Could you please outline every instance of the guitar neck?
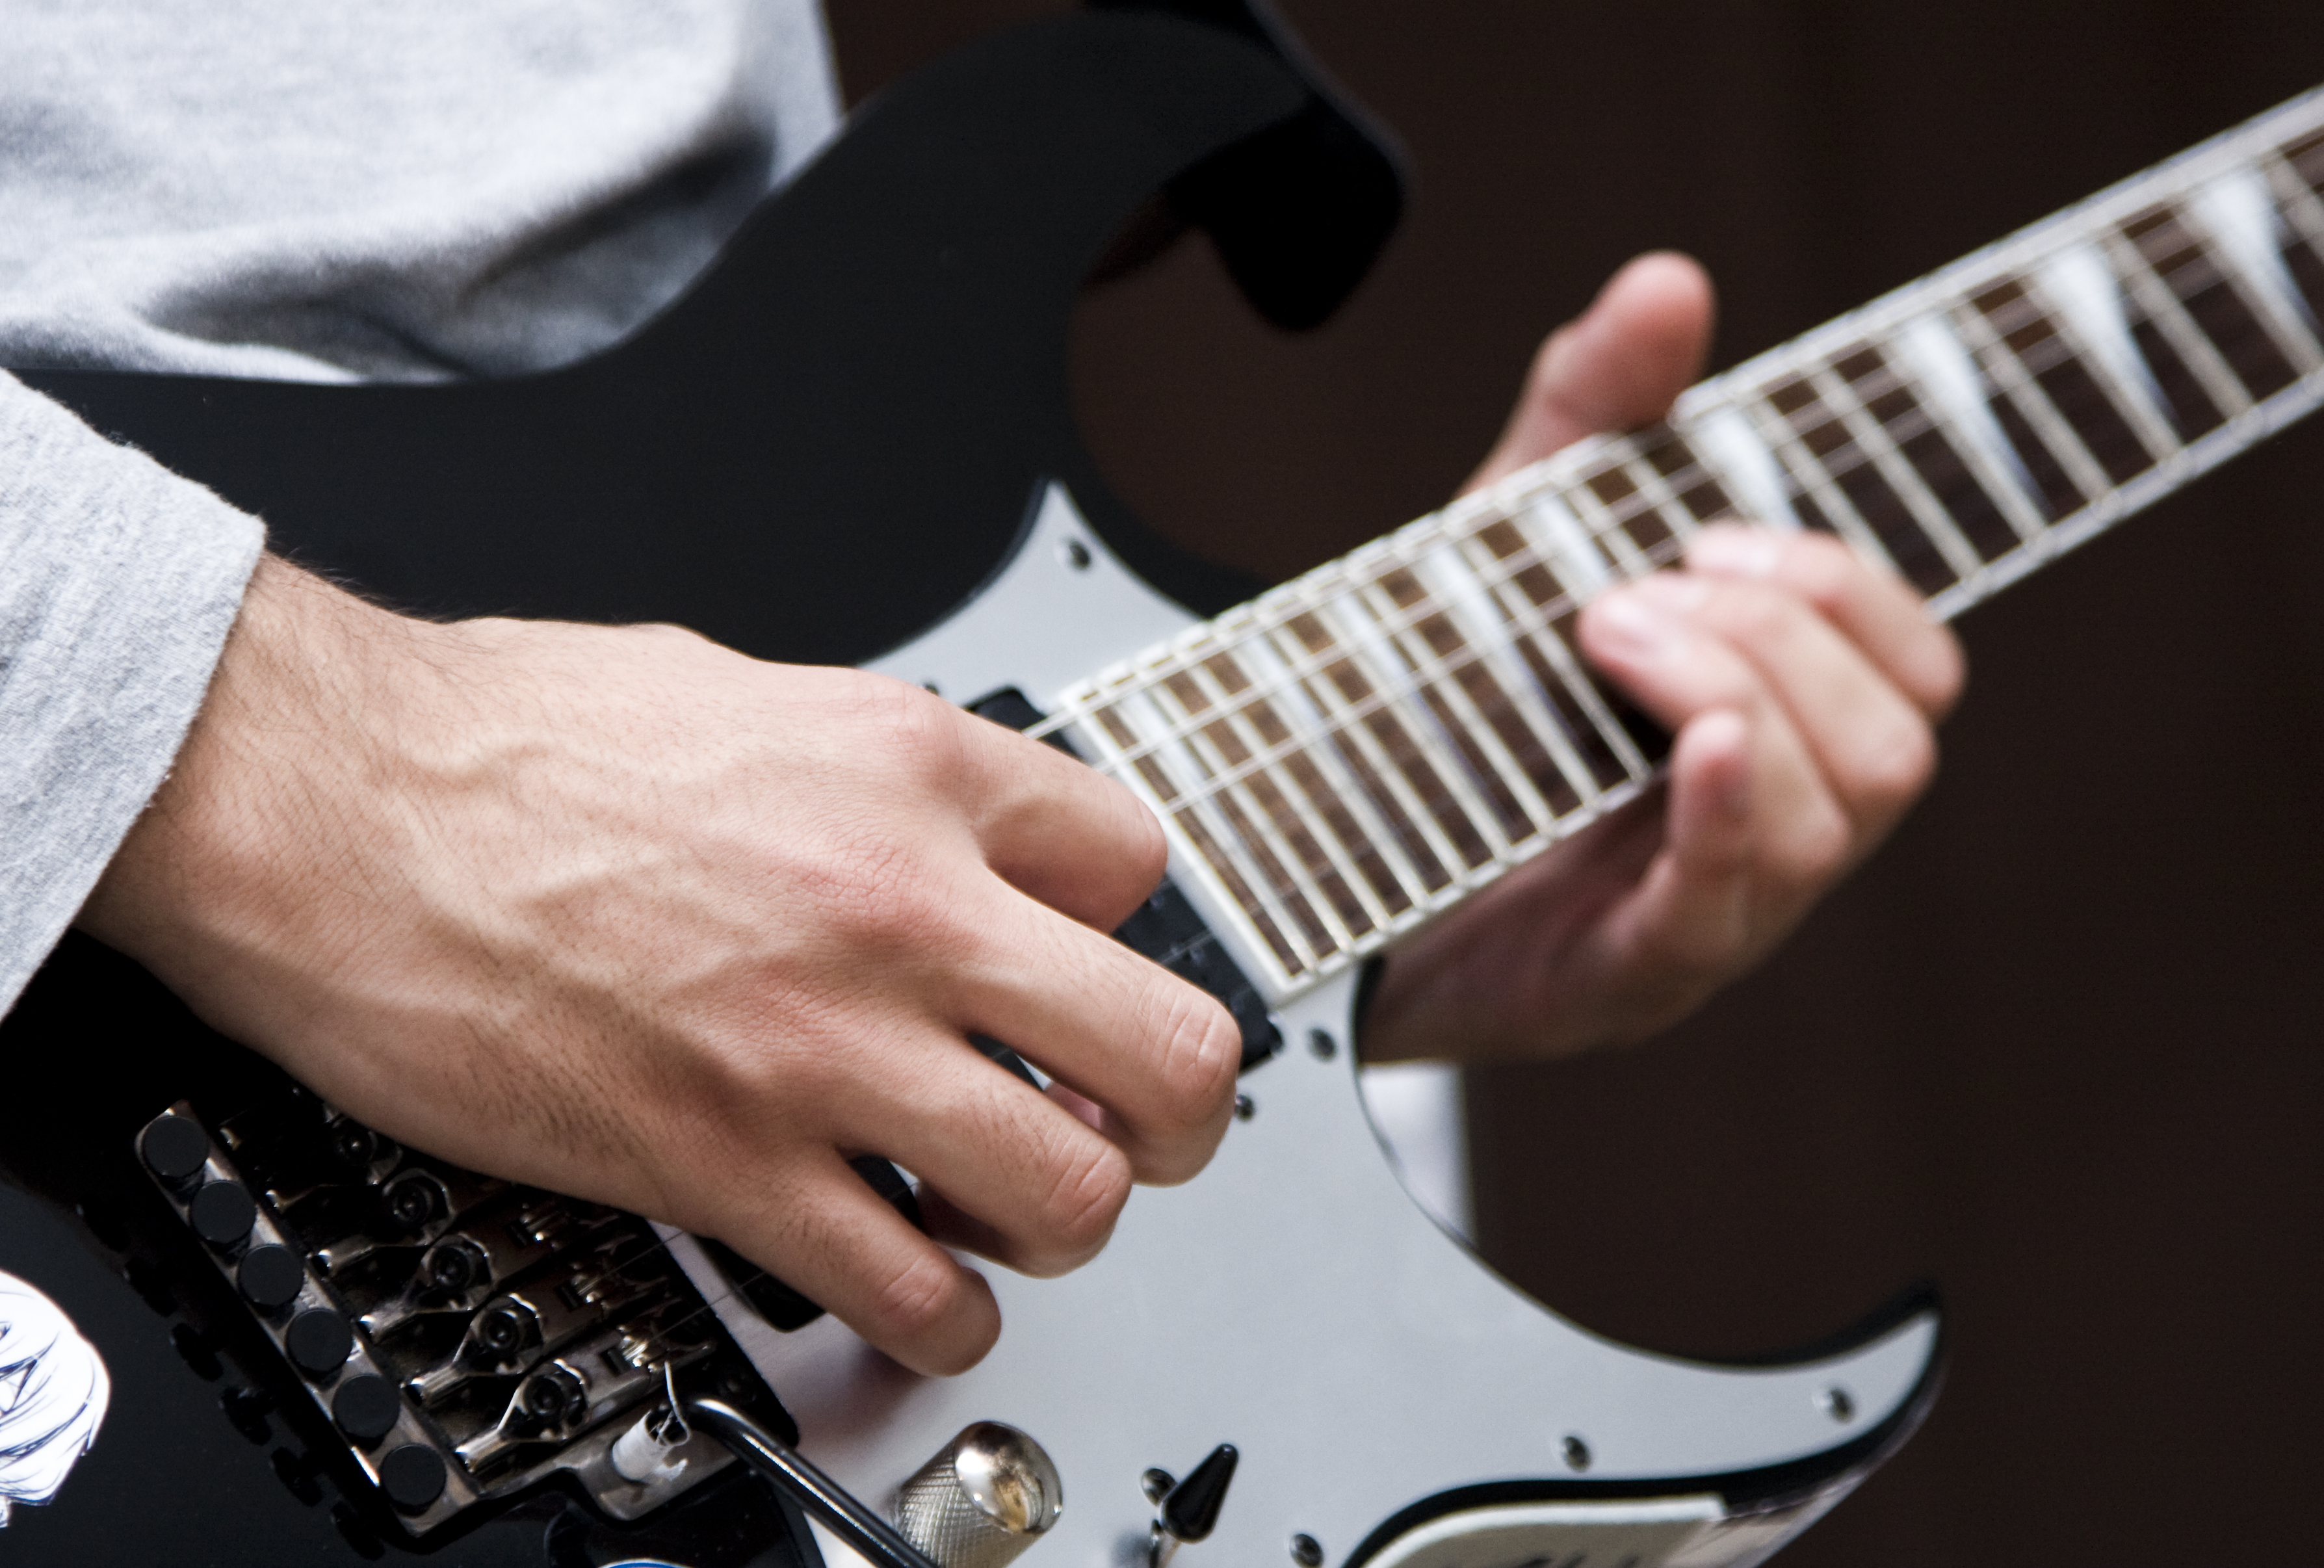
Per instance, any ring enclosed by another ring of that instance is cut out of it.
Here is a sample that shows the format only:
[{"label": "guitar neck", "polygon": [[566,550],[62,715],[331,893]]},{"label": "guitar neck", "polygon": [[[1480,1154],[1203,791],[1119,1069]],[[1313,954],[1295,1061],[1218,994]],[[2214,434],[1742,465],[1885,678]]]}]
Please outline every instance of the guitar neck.
[{"label": "guitar neck", "polygon": [[1341,971],[1638,793],[1651,782],[1668,742],[1586,670],[1576,651],[1573,618],[1595,594],[1674,561],[1702,525],[1742,518],[1829,532],[1904,576],[1948,618],[2307,412],[2324,392],[2324,89],[2319,89],[1691,390],[1661,426],[1581,443],[1098,676],[1068,692],[1054,721],[1095,764],[1138,789],[1171,833],[1176,873],[1278,1002]]}]

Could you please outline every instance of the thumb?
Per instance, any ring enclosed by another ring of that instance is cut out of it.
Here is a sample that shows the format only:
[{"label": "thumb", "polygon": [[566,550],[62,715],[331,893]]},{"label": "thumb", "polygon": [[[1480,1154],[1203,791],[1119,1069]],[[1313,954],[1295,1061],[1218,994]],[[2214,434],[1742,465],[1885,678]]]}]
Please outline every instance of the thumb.
[{"label": "thumb", "polygon": [[1536,355],[1525,388],[1491,455],[1463,487],[1464,492],[1488,484],[1587,435],[1636,428],[1661,417],[1679,392],[1698,375],[1708,350],[1716,311],[1711,282],[1698,263],[1676,252],[1655,252],[1635,258],[1609,280],[1583,315],[1552,334]]}]

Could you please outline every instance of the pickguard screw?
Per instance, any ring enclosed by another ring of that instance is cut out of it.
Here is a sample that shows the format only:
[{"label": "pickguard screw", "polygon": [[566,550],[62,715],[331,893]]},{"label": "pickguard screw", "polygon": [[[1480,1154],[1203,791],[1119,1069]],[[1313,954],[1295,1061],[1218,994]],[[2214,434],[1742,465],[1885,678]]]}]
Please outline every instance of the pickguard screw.
[{"label": "pickguard screw", "polygon": [[1233,1111],[1235,1116],[1239,1121],[1249,1121],[1255,1114],[1256,1107],[1255,1102],[1249,1094],[1238,1093],[1235,1098]]},{"label": "pickguard screw", "polygon": [[1069,564],[1074,570],[1085,570],[1091,566],[1093,558],[1091,551],[1084,542],[1076,539],[1066,541],[1065,555]]},{"label": "pickguard screw", "polygon": [[1319,1568],[1324,1558],[1323,1547],[1315,1538],[1305,1533],[1292,1535],[1289,1545],[1291,1560],[1300,1568]]},{"label": "pickguard screw", "polygon": [[1836,1423],[1845,1424],[1853,1420],[1856,1411],[1853,1398],[1844,1388],[1834,1386],[1825,1390],[1819,1401],[1826,1412]]},{"label": "pickguard screw", "polygon": [[1158,1504],[1176,1485],[1176,1478],[1167,1471],[1158,1468],[1148,1468],[1143,1471],[1140,1480],[1141,1491],[1149,1502]]},{"label": "pickguard screw", "polygon": [[1309,1031],[1307,1043],[1311,1055],[1319,1061],[1329,1061],[1334,1058],[1337,1049],[1337,1042],[1333,1035],[1322,1028],[1314,1028]]},{"label": "pickguard screw", "polygon": [[1588,1471],[1592,1462],[1592,1453],[1588,1444],[1580,1435],[1569,1435],[1564,1438],[1562,1445],[1563,1457],[1569,1468],[1577,1472]]}]

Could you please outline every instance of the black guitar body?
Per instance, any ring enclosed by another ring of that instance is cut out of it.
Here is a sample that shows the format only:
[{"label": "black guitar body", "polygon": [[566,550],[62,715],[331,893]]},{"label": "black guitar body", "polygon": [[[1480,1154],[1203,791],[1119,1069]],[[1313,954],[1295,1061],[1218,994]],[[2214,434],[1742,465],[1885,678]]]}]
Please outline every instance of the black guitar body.
[{"label": "black guitar body", "polygon": [[[267,520],[273,548],[399,605],[438,615],[501,613],[601,621],[672,620],[761,658],[851,664],[902,641],[971,595],[1006,557],[1049,481],[1063,481],[1116,553],[1173,598],[1206,611],[1245,598],[1255,586],[1170,549],[1113,501],[1074,434],[1064,371],[1074,295],[1142,208],[1208,227],[1259,306],[1291,326],[1320,319],[1362,272],[1396,218],[1394,165],[1236,6],[1205,6],[1223,26],[1133,13],[1078,16],[987,41],[886,95],[739,233],[717,266],[645,331],[592,360],[528,379],[423,387],[300,385],[171,376],[42,372],[23,377],[109,433]],[[0,1028],[13,1089],[0,1138],[0,1264],[52,1298],[101,1352],[113,1383],[103,1434],[52,1503],[18,1508],[0,1535],[0,1563],[198,1568],[429,1558],[464,1568],[593,1568],[659,1562],[698,1568],[815,1568],[815,1548],[771,1490],[734,1465],[635,1522],[620,1523],[554,1482],[413,1536],[135,1155],[140,1128],[181,1102],[208,1127],[290,1093],[274,1069],[206,1028],[136,965],[77,936],[63,944]],[[770,1426],[787,1420],[764,1385],[739,1386],[723,1341],[704,1352]]]}]

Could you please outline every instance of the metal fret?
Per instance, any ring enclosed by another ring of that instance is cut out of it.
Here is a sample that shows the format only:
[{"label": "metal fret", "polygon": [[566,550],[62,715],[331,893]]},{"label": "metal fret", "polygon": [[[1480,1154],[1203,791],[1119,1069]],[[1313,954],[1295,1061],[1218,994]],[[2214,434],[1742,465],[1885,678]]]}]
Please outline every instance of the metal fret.
[{"label": "metal fret", "polygon": [[[1406,849],[1405,833],[1381,810],[1357,769],[1342,752],[1353,738],[1334,732],[1305,682],[1292,678],[1272,636],[1260,636],[1239,645],[1240,661],[1258,669],[1255,685],[1277,694],[1261,700],[1290,706],[1303,723],[1289,725],[1296,749],[1283,765],[1296,772],[1303,762],[1316,772],[1317,781],[1349,820],[1345,829],[1334,823],[1333,833],[1355,861],[1361,880],[1379,909],[1378,923],[1386,927],[1446,880],[1440,872],[1434,883]],[[1377,872],[1366,866],[1367,856],[1379,863]],[[1302,782],[1302,788],[1313,801],[1316,792]],[[1302,742],[1296,738],[1302,731],[1313,738]]]},{"label": "metal fret", "polygon": [[[2280,153],[2272,152],[2262,159],[2260,166],[2277,203],[2275,209],[2286,226],[2288,244],[2282,254],[2288,272],[2292,274],[2305,319],[2312,323],[2324,322],[2324,200],[2301,180]],[[2302,261],[2307,276],[2302,277]]]},{"label": "metal fret", "polygon": [[2175,454],[2181,444],[2169,423],[2167,401],[2135,343],[2116,278],[2095,239],[2065,248],[2037,269],[2030,281],[2036,294],[2048,302],[2047,325],[2070,350],[2144,448],[2150,465]]},{"label": "metal fret", "polygon": [[1622,529],[1601,498],[1583,482],[1567,486],[1557,498],[1587,531],[1596,549],[1611,561],[1620,576],[1632,579],[1652,571],[1655,564]]},{"label": "metal fret", "polygon": [[[1577,613],[1579,601],[1552,570],[1542,545],[1526,533],[1526,510],[1520,508],[1467,535],[1468,541],[1491,554],[1499,575],[1491,588],[1520,645],[1548,664],[1556,684],[1544,683],[1552,702],[1562,710],[1569,700],[1581,716],[1577,739],[1586,749],[1592,735],[1613,766],[1612,777],[1596,765],[1590,771],[1600,790],[1623,780],[1643,779],[1652,770],[1579,662],[1566,629]],[[1503,529],[1514,540],[1505,549],[1496,543]],[[1528,629],[1526,623],[1546,614],[1546,622]]]},{"label": "metal fret", "polygon": [[1557,564],[1559,576],[1588,597],[1618,579],[1616,571],[1600,551],[1591,532],[1557,491],[1547,487],[1528,498],[1521,518],[1529,528],[1546,537],[1541,541],[1549,557]]},{"label": "metal fret", "polygon": [[1415,563],[1414,569],[1441,601],[1449,601],[1447,613],[1470,647],[1479,649],[1483,664],[1513,703],[1517,715],[1557,774],[1566,798],[1562,802],[1540,796],[1553,820],[1599,793],[1595,778],[1576,751],[1552,704],[1517,650],[1501,615],[1495,612],[1480,575],[1461,551],[1465,538],[1454,538]]},{"label": "metal fret", "polygon": [[1891,437],[1881,420],[1858,399],[1852,377],[1835,368],[1821,368],[1809,373],[1808,384],[1814,389],[1821,403],[1840,422],[1940,552],[1956,578],[1971,577],[1983,565],[1980,556],[1960,532],[1947,511]]},{"label": "metal fret", "polygon": [[2283,221],[2270,196],[2266,176],[2255,165],[2214,179],[2198,189],[2185,205],[2181,217],[2208,240],[2211,251],[2230,262],[2229,277],[2240,281],[2246,302],[2259,315],[2297,374],[2306,375],[2324,367],[2324,346],[2314,334],[2315,324],[2276,239]]},{"label": "metal fret", "polygon": [[2000,338],[1984,311],[1965,301],[1948,313],[1947,319],[1954,326],[1985,373],[2030,427],[2047,451],[2064,470],[2080,504],[2113,488],[2113,482],[2076,430],[2019,358]]},{"label": "metal fret", "polygon": [[2220,415],[2231,419],[2251,407],[2254,401],[2220,352],[2186,309],[2175,287],[2157,272],[2138,244],[2117,233],[2103,241],[2109,262],[2147,320],[2163,336]]},{"label": "metal fret", "polygon": [[1734,405],[1750,425],[1760,444],[1775,456],[1794,493],[1794,505],[1812,502],[1814,516],[1806,520],[1812,527],[1818,518],[1868,558],[1882,562],[1904,575],[1874,530],[1860,517],[1850,500],[1839,490],[1834,477],[1817,457],[1799,443],[1788,418],[1757,394]]},{"label": "metal fret", "polygon": [[1212,844],[1213,862],[1222,854],[1246,887],[1258,896],[1284,950],[1281,955],[1296,968],[1308,967],[1329,950],[1320,939],[1323,929],[1307,890],[1300,886],[1286,864],[1281,846],[1268,835],[1253,833],[1247,815],[1231,791],[1204,788],[1215,772],[1194,748],[1192,736],[1172,722],[1152,687],[1122,698],[1118,709],[1142,708],[1152,733],[1166,736],[1153,754],[1166,770],[1172,761],[1178,762],[1177,776],[1194,783],[1194,789],[1181,788],[1175,804],[1163,815],[1166,821],[1199,826],[1198,842]]},{"label": "metal fret", "polygon": [[[1495,813],[1471,783],[1467,763],[1449,751],[1439,737],[1441,720],[1425,707],[1425,675],[1412,683],[1397,681],[1392,672],[1401,659],[1362,595],[1368,582],[1314,612],[1345,648],[1351,644],[1350,662],[1372,691],[1397,693],[1383,705],[1399,735],[1434,781],[1434,793],[1422,798],[1431,815],[1452,840],[1458,854],[1452,863],[1466,871],[1485,863],[1509,846],[1494,822]],[[1409,762],[1397,758],[1397,768],[1412,778]],[[1426,789],[1419,778],[1411,779],[1416,789]]]},{"label": "metal fret", "polygon": [[1967,438],[1955,442],[1955,448],[2021,541],[2030,541],[2041,536],[2045,521],[2039,509],[2043,493],[1988,404],[1976,361],[1951,327],[1950,311],[1935,311],[1917,318],[1889,340],[1921,391],[1944,413],[1953,431]]},{"label": "metal fret", "polygon": [[1993,328],[2001,352],[2022,364],[2050,405],[2072,429],[2081,446],[2098,464],[2103,479],[2095,488],[2084,490],[2085,502],[2124,484],[2155,465],[2157,458],[2135,420],[2123,412],[2126,394],[2094,361],[2087,345],[2043,305],[2030,279],[2014,279],[1972,300]]},{"label": "metal fret", "polygon": [[1748,414],[1731,405],[1706,411],[1691,421],[1686,432],[1694,445],[1703,449],[1719,467],[1729,491],[1742,497],[1750,515],[1759,522],[1794,530],[1803,526],[1788,495],[1786,476],[1773,449],[1760,438]]},{"label": "metal fret", "polygon": [[[1397,846],[1412,867],[1422,892],[1432,895],[1454,882],[1464,856],[1422,793],[1422,788],[1392,756],[1380,730],[1397,722],[1385,709],[1360,715],[1352,711],[1357,700],[1326,669],[1307,682],[1305,688],[1326,715],[1327,733],[1352,752],[1346,757],[1351,769],[1366,770],[1388,799],[1378,807],[1384,816],[1391,807],[1411,831],[1397,833]],[[1306,623],[1308,635],[1300,639],[1311,653],[1317,645],[1338,646],[1319,615],[1313,611],[1286,625],[1283,634],[1300,637],[1300,621]],[[1367,788],[1366,797],[1379,805],[1379,795]]]},{"label": "metal fret", "polygon": [[[1911,503],[1882,474],[1868,447],[1827,401],[1812,378],[1821,366],[1807,363],[1795,368],[1788,377],[1763,385],[1758,406],[1778,417],[1784,435],[1779,449],[1797,477],[1803,466],[1827,482],[1810,485],[1816,501],[1841,532],[1862,549],[1869,540],[1874,555],[1927,594],[1939,591],[1962,575],[1950,564],[1935,537],[1914,518]],[[1903,528],[1887,528],[1874,509],[1883,502],[1894,503],[1895,519]],[[1819,445],[1830,431],[1837,434],[1827,447]],[[1945,574],[1939,581],[1932,565]]]},{"label": "metal fret", "polygon": [[[1480,822],[1501,841],[1493,846],[1496,855],[1531,837],[1556,819],[1558,813],[1539,798],[1523,768],[1510,755],[1495,725],[1480,712],[1468,686],[1459,678],[1452,661],[1460,656],[1429,646],[1416,624],[1396,632],[1382,626],[1383,633],[1418,681],[1416,691],[1436,734],[1484,809]],[[1359,602],[1377,614],[1379,595],[1397,611],[1410,611],[1413,601],[1399,595],[1388,580],[1376,580]],[[1406,568],[1384,576],[1411,582],[1416,595],[1425,592]],[[1432,662],[1441,667],[1434,676],[1427,672]]]},{"label": "metal fret", "polygon": [[2305,240],[2312,250],[2324,249],[2324,198],[2301,177],[2281,152],[2269,152],[2260,159],[2259,165],[2275,198],[2276,209],[2299,236]]},{"label": "metal fret", "polygon": [[[2007,480],[2003,480],[2003,500],[1991,493],[1974,451],[1972,435],[1958,424],[1948,424],[1926,391],[1907,372],[1909,364],[1904,347],[1893,340],[1841,363],[1849,391],[1895,447],[1976,558],[1976,571],[2025,542],[2002,509],[2008,493]],[[1966,367],[1974,396],[1974,369]]]},{"label": "metal fret", "polygon": [[[1141,688],[1128,686],[1127,675],[1087,715],[1096,722],[1082,728],[1084,743],[1095,745],[1098,763],[1130,761],[1127,775],[1118,766],[1108,770],[1142,796],[1159,816],[1192,842],[1203,872],[1217,881],[1225,895],[1225,906],[1256,942],[1257,950],[1271,955],[1279,973],[1287,981],[1309,970],[1313,955],[1294,947],[1294,925],[1257,867],[1222,822],[1213,819],[1206,799],[1199,798],[1179,804],[1186,790],[1171,773],[1167,762],[1175,753],[1183,764],[1193,762],[1169,737],[1170,728]],[[1142,716],[1148,721],[1144,734],[1133,720]],[[1187,766],[1186,776],[1194,777],[1199,770]]]},{"label": "metal fret", "polygon": [[[1690,537],[1698,524],[1735,520],[1739,516],[1724,486],[1702,461],[1684,435],[1666,424],[1637,433],[1630,439],[1641,453],[1632,470],[1647,475],[1652,481],[1647,493],[1666,495],[1669,502],[1656,503],[1665,509],[1674,503],[1685,514],[1677,530],[1682,538]],[[1687,481],[1684,490],[1679,489],[1683,479]]]},{"label": "metal fret", "polygon": [[[1319,911],[1329,918],[1339,946],[1386,922],[1387,910],[1370,899],[1364,880],[1305,791],[1283,772],[1277,761],[1242,773],[1237,787],[1271,830],[1271,841],[1305,870],[1323,900]],[[1232,669],[1232,654],[1221,650],[1165,683],[1188,717],[1199,721],[1205,712],[1215,715],[1195,732],[1218,753],[1219,774],[1233,772],[1275,749],[1262,731],[1263,719],[1281,720],[1264,698],[1238,706],[1220,678],[1217,669],[1222,659]]]},{"label": "metal fret", "polygon": [[[1638,453],[1592,475],[1587,483],[1591,493],[1618,519],[1618,531],[1648,561],[1674,544],[1682,546],[1696,529],[1693,518],[1667,484]],[[1647,524],[1641,538],[1640,522]]]},{"label": "metal fret", "polygon": [[2253,284],[2236,274],[2220,253],[2206,244],[2174,206],[2133,221],[2122,232],[2193,327],[2204,337],[2240,389],[2255,403],[2298,378],[2299,374],[2267,325],[2264,313],[2252,302]]}]

